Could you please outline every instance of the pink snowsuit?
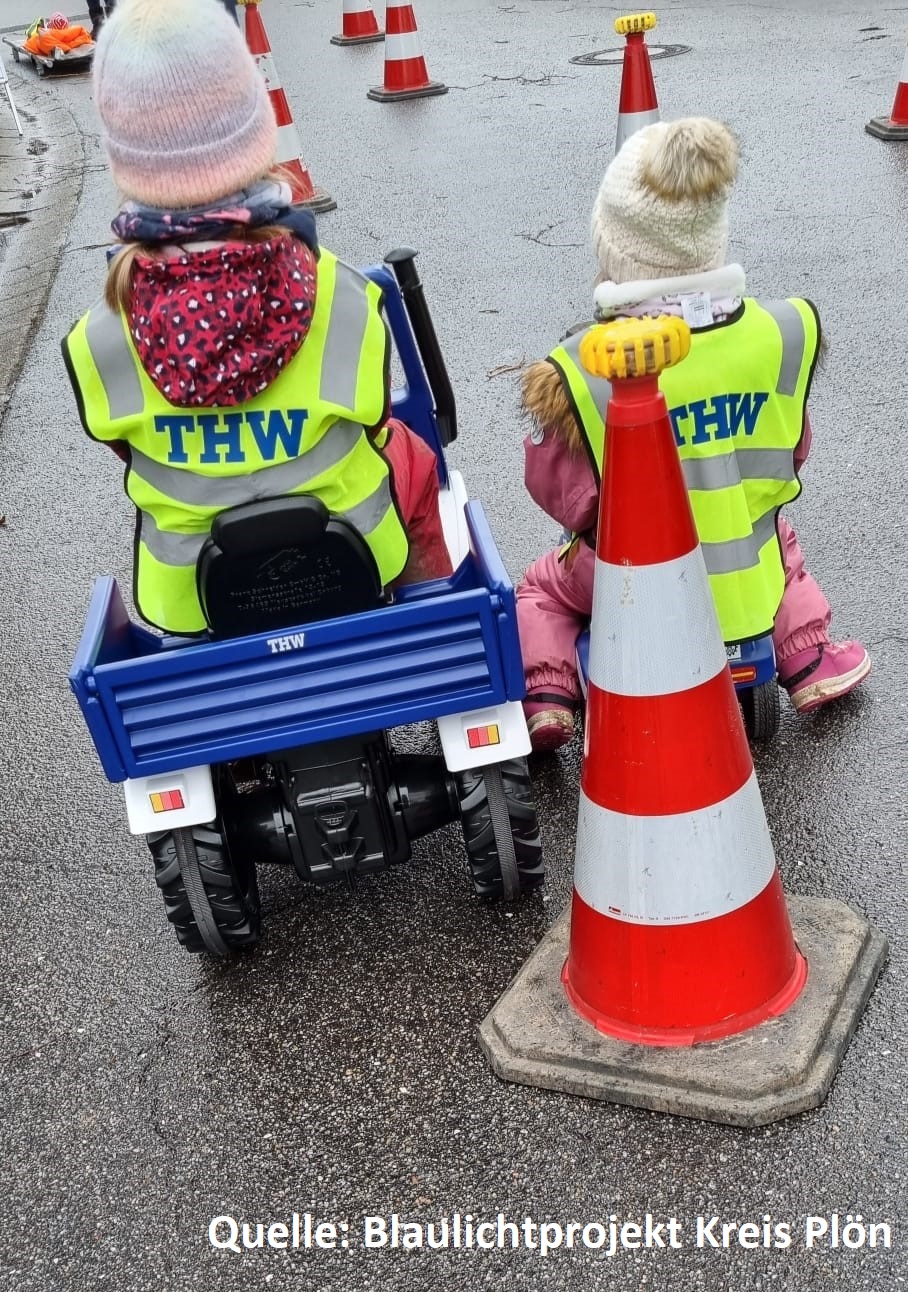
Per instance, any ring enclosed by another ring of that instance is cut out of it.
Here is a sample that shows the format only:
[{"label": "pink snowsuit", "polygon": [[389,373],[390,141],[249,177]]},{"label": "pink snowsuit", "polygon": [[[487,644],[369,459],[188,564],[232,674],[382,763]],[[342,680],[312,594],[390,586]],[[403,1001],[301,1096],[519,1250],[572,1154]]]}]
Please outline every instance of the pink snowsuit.
[{"label": "pink snowsuit", "polygon": [[[595,552],[585,539],[580,539],[563,560],[561,547],[545,554],[531,565],[517,588],[517,617],[528,692],[555,686],[576,697],[578,690],[575,650],[577,635],[588,623],[592,611]],[[593,469],[584,451],[572,450],[556,427],[540,426],[525,438],[525,484],[531,496],[542,509],[568,531],[578,534],[595,534],[598,519],[599,491]],[[785,590],[774,622],[773,641],[778,664],[798,651],[829,642],[830,607],[820,587],[805,568],[804,557],[794,529],[781,515],[777,523],[785,574]],[[810,426],[805,417],[805,432],[793,458],[798,471],[808,455],[811,438]]]}]

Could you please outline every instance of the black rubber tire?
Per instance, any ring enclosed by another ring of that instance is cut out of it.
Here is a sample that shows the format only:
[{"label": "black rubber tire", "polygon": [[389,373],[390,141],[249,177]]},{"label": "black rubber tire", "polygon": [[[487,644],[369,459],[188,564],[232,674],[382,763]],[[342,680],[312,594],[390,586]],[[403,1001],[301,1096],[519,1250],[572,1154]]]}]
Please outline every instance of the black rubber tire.
[{"label": "black rubber tire", "polygon": [[541,842],[531,780],[525,759],[513,759],[501,763],[457,773],[456,778],[462,828],[474,890],[479,898],[513,900],[523,892],[536,887],[544,877]]},{"label": "black rubber tire", "polygon": [[779,689],[777,681],[773,679],[755,687],[744,690],[739,696],[745,727],[749,738],[756,743],[766,744],[775,737],[779,729],[781,718],[781,707]]},{"label": "black rubber tire", "polygon": [[198,825],[147,837],[155,866],[155,877],[162,894],[167,918],[173,926],[179,943],[190,953],[206,952],[222,959],[258,943],[261,927],[260,904],[254,863],[236,864],[231,857],[222,832],[216,824]]}]

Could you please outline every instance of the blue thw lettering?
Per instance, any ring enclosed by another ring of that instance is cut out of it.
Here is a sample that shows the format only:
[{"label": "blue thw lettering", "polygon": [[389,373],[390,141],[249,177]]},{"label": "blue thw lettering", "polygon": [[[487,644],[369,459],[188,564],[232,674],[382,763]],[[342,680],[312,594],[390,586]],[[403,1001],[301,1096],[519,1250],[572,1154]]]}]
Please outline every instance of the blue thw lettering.
[{"label": "blue thw lettering", "polygon": [[758,416],[768,398],[768,392],[746,392],[741,394],[729,394],[727,398],[729,402],[729,423],[731,435],[735,437],[743,422],[744,436],[749,436],[754,433]]},{"label": "blue thw lettering", "polygon": [[695,429],[690,444],[708,443],[712,439],[724,439],[729,437],[730,432],[727,414],[729,395],[717,395],[710,401],[694,401],[689,404],[688,411],[693,416]]},{"label": "blue thw lettering", "polygon": [[246,411],[246,421],[252,432],[261,457],[268,462],[274,460],[279,442],[287,458],[299,457],[303,428],[308,416],[308,409],[288,409],[287,416],[290,421],[289,427],[281,410],[273,410],[267,414],[267,426],[265,422],[266,413],[259,411]]},{"label": "blue thw lettering", "polygon": [[668,410],[677,447],[682,447],[687,441],[681,424],[691,418],[693,422],[693,433],[690,438],[690,445],[708,444],[711,440],[724,440],[736,436],[741,429],[746,437],[754,433],[759,415],[768,398],[768,392],[746,392],[714,395],[710,400],[693,401],[688,405],[681,405]]},{"label": "blue thw lettering", "polygon": [[668,410],[677,447],[683,446],[686,441],[681,429],[681,422],[688,418],[688,409],[686,405],[682,405]]},{"label": "blue thw lettering", "polygon": [[183,442],[183,434],[196,429],[194,416],[188,415],[169,415],[156,415],[154,421],[156,431],[170,434],[170,449],[168,455],[168,462],[185,464],[190,461]]},{"label": "blue thw lettering", "polygon": [[[196,416],[198,423],[202,430],[203,440],[203,449],[199,461],[204,464],[241,463],[245,461],[245,454],[241,445],[241,429],[243,416],[235,411],[221,415],[207,413]],[[224,423],[223,427],[219,427],[220,420]]]}]

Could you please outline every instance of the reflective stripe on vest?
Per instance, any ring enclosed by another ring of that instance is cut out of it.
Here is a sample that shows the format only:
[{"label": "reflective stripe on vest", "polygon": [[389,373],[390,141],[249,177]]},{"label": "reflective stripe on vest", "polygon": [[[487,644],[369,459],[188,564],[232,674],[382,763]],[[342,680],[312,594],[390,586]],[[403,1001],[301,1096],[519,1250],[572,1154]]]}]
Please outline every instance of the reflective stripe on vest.
[{"label": "reflective stripe on vest", "polygon": [[[142,516],[140,540],[160,563],[176,567],[189,565],[194,569],[200,550],[208,536],[208,528],[202,533],[188,533],[161,529],[151,514],[145,511]],[[372,495],[357,506],[349,507],[343,515],[351,523],[365,536],[371,534],[381,523],[391,505],[390,488],[387,479]]]},{"label": "reflective stripe on vest", "polygon": [[85,339],[107,397],[110,420],[140,416],[144,406],[142,386],[124,330],[121,316],[103,308],[94,308],[88,313],[85,329]]},{"label": "reflective stripe on vest", "polygon": [[407,561],[407,539],[394,502],[388,466],[364,430],[380,421],[385,409],[389,338],[380,312],[381,290],[322,250],[313,318],[304,344],[266,391],[244,404],[221,408],[182,408],[169,403],[149,379],[134,348],[123,317],[97,305],[72,331],[65,345],[89,433],[99,440],[126,440],[131,450],[125,488],[139,511],[135,579],[135,600],[145,620],[173,632],[195,632],[205,628],[195,586],[195,563],[215,515],[226,508],[256,500],[310,491],[359,529],[373,552],[384,584],[393,581]]},{"label": "reflective stripe on vest", "polygon": [[798,381],[802,368],[806,344],[805,326],[800,311],[793,301],[779,301],[762,304],[763,310],[772,316],[778,326],[782,339],[782,358],[775,390],[781,395],[794,396],[797,390]]},{"label": "reflective stripe on vest", "polygon": [[[806,301],[790,300],[763,305],[747,298],[741,316],[732,323],[693,332],[691,352],[683,363],[660,374],[660,386],[668,405],[725,641],[740,641],[770,632],[784,588],[784,573],[776,531],[777,510],[800,492],[792,456],[803,432],[804,411],[819,344],[819,328],[813,308]],[[578,359],[583,330],[566,339],[549,357],[561,374],[600,478],[604,446],[604,419],[611,391],[609,383],[586,373]]]},{"label": "reflective stripe on vest", "polygon": [[[363,279],[356,271],[322,251],[320,256],[318,281],[321,299],[328,270],[334,270],[334,292],[326,322],[320,369],[319,399],[347,410],[355,407],[359,370],[351,361],[351,354],[362,354],[372,303],[369,293],[363,290]],[[141,378],[137,369],[135,352],[124,328],[122,316],[100,307],[94,307],[87,316],[85,338],[107,396],[110,420],[142,415],[145,407]]]}]

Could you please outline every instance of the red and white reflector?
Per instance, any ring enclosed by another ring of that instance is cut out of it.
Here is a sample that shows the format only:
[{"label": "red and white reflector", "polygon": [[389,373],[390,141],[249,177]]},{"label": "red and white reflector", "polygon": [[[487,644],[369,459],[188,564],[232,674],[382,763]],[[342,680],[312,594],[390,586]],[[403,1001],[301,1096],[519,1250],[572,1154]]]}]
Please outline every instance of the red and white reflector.
[{"label": "red and white reflector", "polygon": [[650,12],[621,17],[615,20],[615,31],[627,39],[623,60],[616,142],[616,154],[630,136],[638,130],[660,120],[660,115],[649,53],[643,33],[656,27],[656,16]]},{"label": "red and white reflector", "polygon": [[363,44],[384,40],[384,33],[379,27],[370,0],[343,0],[342,33],[331,37],[331,43],[339,45]]},{"label": "red and white reflector", "polygon": [[422,52],[413,8],[410,3],[398,3],[388,0],[385,17],[386,38],[385,43],[384,86],[369,88],[367,97],[379,101],[390,101],[443,94],[447,92],[447,85],[430,80]]},{"label": "red and white reflector", "polygon": [[876,137],[891,141],[908,140],[908,48],[906,51],[892,109],[889,117],[880,117],[872,119],[865,127],[867,131]]},{"label": "red and white reflector", "polygon": [[[649,1045],[687,1045],[738,1033],[785,1011],[806,982],[806,965],[795,945],[770,837],[666,406],[651,366],[647,377],[624,377],[596,368],[611,380],[591,630],[587,713],[576,848],[570,946],[562,980],[576,1012],[608,1035]],[[650,318],[598,331],[644,338],[660,325]],[[586,340],[580,354],[590,362]],[[679,329],[680,320],[660,320]]]},{"label": "red and white reflector", "polygon": [[314,185],[308,170],[301,157],[301,145],[286,96],[277,74],[270,45],[259,11],[259,0],[245,0],[245,35],[248,48],[265,80],[278,128],[276,163],[288,173],[293,203],[320,212],[335,209],[336,203],[331,196]]}]

